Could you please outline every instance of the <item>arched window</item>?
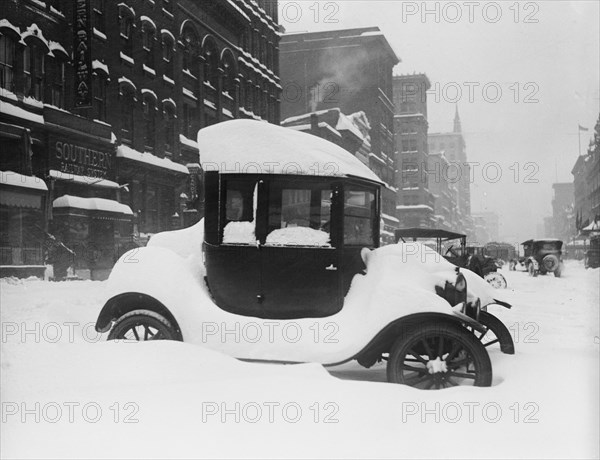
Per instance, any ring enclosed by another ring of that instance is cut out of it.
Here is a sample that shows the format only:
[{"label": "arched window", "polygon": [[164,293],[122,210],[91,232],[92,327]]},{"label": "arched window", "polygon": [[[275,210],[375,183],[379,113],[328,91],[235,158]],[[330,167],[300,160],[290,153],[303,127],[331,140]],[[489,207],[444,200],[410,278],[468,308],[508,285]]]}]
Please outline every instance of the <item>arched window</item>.
[{"label": "arched window", "polygon": [[187,27],[183,30],[182,37],[182,41],[184,46],[183,55],[183,69],[188,71],[193,75],[197,77],[197,65],[195,65],[197,54],[198,56],[198,42],[197,35],[191,27]]},{"label": "arched window", "polygon": [[64,98],[65,90],[65,60],[58,56],[56,56],[49,60],[50,71],[49,74],[51,79],[49,87],[50,87],[49,103],[60,108],[65,108],[65,96]]},{"label": "arched window", "polygon": [[119,14],[119,24],[121,41],[121,45],[123,52],[130,56],[132,55],[132,41],[133,22],[134,18],[132,10],[128,7],[124,5],[120,5]]},{"label": "arched window", "polygon": [[120,93],[120,119],[122,135],[122,139],[127,143],[131,144],[133,140],[134,126],[134,112],[136,99],[134,89],[130,86],[125,84],[121,84]]},{"label": "arched window", "polygon": [[24,61],[23,65],[24,77],[24,95],[42,101],[44,96],[44,84],[45,62],[45,52],[43,48],[36,43],[31,43],[30,46],[25,47],[24,52]]},{"label": "arched window", "polygon": [[209,83],[215,90],[218,86],[219,66],[219,60],[218,51],[216,45],[212,39],[206,39],[204,45],[205,71],[204,75],[205,81]]},{"label": "arched window", "polygon": [[7,35],[3,34],[0,37],[0,87],[1,87],[10,91],[14,91],[14,77],[15,55],[16,46],[15,44],[15,40]]},{"label": "arched window", "polygon": [[92,81],[93,87],[93,95],[94,115],[97,119],[102,121],[106,121],[106,96],[107,80],[105,74],[95,74]]},{"label": "arched window", "polygon": [[162,57],[164,68],[163,74],[170,78],[173,78],[174,70],[174,42],[171,36],[167,34],[163,33],[162,36]]},{"label": "arched window", "polygon": [[164,107],[163,113],[164,117],[164,131],[165,151],[167,154],[173,152],[176,144],[175,135],[175,107],[171,104],[163,103]]},{"label": "arched window", "polygon": [[154,69],[155,64],[154,59],[155,27],[150,22],[144,21],[142,24],[142,44],[144,52],[144,64],[148,67]]},{"label": "arched window", "polygon": [[231,51],[227,50],[222,53],[222,61],[221,66],[223,70],[223,80],[222,91],[227,99],[234,101],[236,96],[235,85],[235,80],[237,72],[235,64],[235,60]]},{"label": "arched window", "polygon": [[156,101],[152,94],[145,93],[143,99],[143,115],[145,132],[145,145],[146,149],[150,150],[154,150],[155,144],[155,127],[156,105]]}]

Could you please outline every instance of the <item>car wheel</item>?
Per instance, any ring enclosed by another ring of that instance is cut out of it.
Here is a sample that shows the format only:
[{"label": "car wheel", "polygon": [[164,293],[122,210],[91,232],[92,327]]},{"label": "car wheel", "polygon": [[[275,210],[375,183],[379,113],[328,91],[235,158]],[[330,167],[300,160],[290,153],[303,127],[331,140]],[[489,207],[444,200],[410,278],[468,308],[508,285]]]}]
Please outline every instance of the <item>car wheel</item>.
[{"label": "car wheel", "polygon": [[168,320],[159,314],[148,310],[134,310],[118,318],[112,328],[108,336],[107,340],[133,340],[137,341],[160,340],[179,340],[178,335],[176,331]]},{"label": "car wheel", "polygon": [[503,275],[497,272],[491,272],[487,274],[486,274],[484,278],[486,282],[487,282],[493,287],[497,289],[503,289],[507,288],[507,284],[506,280]]},{"label": "car wheel", "polygon": [[449,323],[431,323],[413,329],[404,335],[398,338],[392,347],[387,364],[387,378],[389,382],[405,384],[420,389],[439,389],[461,385],[490,386],[492,381],[492,368],[490,359],[484,346],[473,334],[461,326]]},{"label": "car wheel", "polygon": [[560,278],[562,274],[563,265],[561,264],[560,263],[554,272],[554,276],[558,278]]},{"label": "car wheel", "polygon": [[508,354],[515,354],[515,349],[513,339],[511,333],[501,320],[495,316],[485,311],[481,311],[479,317],[479,322],[485,327],[485,331],[481,332],[477,331],[471,327],[467,326],[469,330],[471,330],[475,336],[486,348],[499,343],[502,352]]}]

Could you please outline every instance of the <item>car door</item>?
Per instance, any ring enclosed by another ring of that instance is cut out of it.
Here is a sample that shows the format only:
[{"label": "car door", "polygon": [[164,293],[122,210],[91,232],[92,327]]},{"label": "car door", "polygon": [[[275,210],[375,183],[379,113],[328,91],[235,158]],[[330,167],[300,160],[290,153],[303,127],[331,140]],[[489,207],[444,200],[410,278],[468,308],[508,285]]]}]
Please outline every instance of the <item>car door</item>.
[{"label": "car door", "polygon": [[265,237],[260,247],[261,269],[261,300],[264,318],[285,319],[308,317],[325,317],[336,313],[342,308],[340,256],[340,252],[332,237],[332,203],[335,192],[334,188],[330,183],[306,180],[288,180],[272,181],[264,189],[267,196],[264,202],[267,208]]}]

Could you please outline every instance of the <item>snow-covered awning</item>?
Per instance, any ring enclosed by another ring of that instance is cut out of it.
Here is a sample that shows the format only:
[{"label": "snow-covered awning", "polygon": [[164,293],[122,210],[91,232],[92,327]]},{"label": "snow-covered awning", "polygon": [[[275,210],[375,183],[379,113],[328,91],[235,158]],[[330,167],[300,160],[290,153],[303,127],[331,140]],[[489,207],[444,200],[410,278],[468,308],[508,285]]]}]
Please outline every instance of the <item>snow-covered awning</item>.
[{"label": "snow-covered awning", "polygon": [[382,184],[376,174],[350,153],[339,146],[319,137],[268,123],[250,120],[238,119],[223,122],[201,129],[198,134],[198,141],[200,152],[200,161],[205,171],[219,171],[223,173],[237,173],[248,171],[265,174],[281,174],[349,177],[358,177]]},{"label": "snow-covered awning", "polygon": [[44,122],[44,118],[42,115],[36,114],[7,102],[1,101],[0,99],[0,113],[14,116],[14,117],[30,121],[41,124],[45,123]]},{"label": "snow-covered awning", "polygon": [[117,157],[124,158],[157,167],[188,175],[189,173],[188,169],[183,165],[166,158],[160,158],[148,152],[140,152],[135,150],[128,146],[120,144],[117,148]]},{"label": "snow-covered awning", "polygon": [[38,190],[43,191],[47,191],[48,189],[46,183],[41,179],[37,177],[33,176],[28,176],[24,175],[11,171],[0,171],[0,185],[8,185],[18,187]]},{"label": "snow-covered awning", "polygon": [[73,174],[59,171],[55,170],[49,170],[49,176],[55,179],[69,181],[86,185],[107,188],[116,189],[120,188],[119,184],[115,182],[110,180],[78,175]]},{"label": "snow-covered awning", "polygon": [[71,208],[82,209],[92,211],[101,211],[129,215],[133,215],[132,209],[128,206],[113,200],[98,198],[86,198],[68,195],[64,195],[53,200],[53,208]]}]

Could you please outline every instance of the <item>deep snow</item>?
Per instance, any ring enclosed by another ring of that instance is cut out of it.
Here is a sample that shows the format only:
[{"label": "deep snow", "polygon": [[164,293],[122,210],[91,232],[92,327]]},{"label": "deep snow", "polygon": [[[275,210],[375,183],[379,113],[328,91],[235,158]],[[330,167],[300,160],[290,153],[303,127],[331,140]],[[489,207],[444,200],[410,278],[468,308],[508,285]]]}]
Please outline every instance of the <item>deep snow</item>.
[{"label": "deep snow", "polygon": [[525,272],[503,272],[510,286],[503,296],[515,306],[511,311],[495,306],[492,310],[512,331],[517,351],[515,356],[502,355],[497,348],[490,351],[495,374],[492,388],[463,387],[428,392],[386,383],[383,365],[367,371],[352,363],[328,371],[316,364],[282,366],[241,362],[189,343],[105,343],[92,328],[102,302],[105,282],[55,282],[3,280],[0,284],[2,339],[1,357],[2,457],[80,458],[307,457],[486,458],[598,458],[599,406],[599,300],[600,270],[584,270],[580,263],[570,262],[562,279],[546,276],[531,279]]}]

